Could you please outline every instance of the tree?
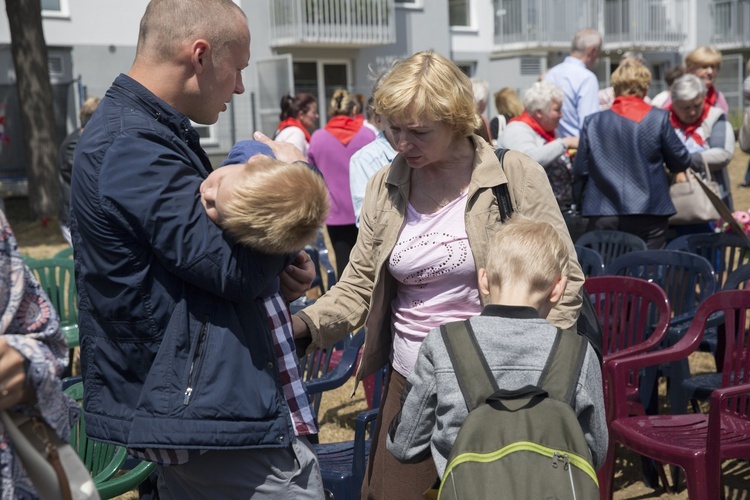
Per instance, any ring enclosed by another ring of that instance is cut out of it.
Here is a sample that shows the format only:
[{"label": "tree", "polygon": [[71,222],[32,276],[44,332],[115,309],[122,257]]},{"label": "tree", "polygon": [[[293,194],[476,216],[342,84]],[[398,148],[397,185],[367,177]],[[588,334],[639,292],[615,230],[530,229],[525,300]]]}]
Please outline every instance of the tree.
[{"label": "tree", "polygon": [[36,218],[54,215],[58,209],[59,187],[56,165],[58,152],[58,141],[55,123],[52,88],[49,76],[47,49],[42,26],[41,4],[40,0],[5,0],[11,36],[11,50],[16,72],[16,84],[19,102],[29,190],[29,201],[31,212]]}]

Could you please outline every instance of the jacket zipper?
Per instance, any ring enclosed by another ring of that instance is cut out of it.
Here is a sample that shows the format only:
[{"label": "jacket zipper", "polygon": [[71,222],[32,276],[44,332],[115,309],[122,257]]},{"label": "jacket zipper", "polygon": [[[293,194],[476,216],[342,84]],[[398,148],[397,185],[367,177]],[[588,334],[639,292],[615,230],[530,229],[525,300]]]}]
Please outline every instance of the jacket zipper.
[{"label": "jacket zipper", "polygon": [[196,369],[201,356],[205,337],[207,330],[207,322],[204,322],[201,329],[198,339],[198,344],[190,366],[188,381],[186,390],[184,394],[184,399],[183,404],[188,405],[192,395]]}]

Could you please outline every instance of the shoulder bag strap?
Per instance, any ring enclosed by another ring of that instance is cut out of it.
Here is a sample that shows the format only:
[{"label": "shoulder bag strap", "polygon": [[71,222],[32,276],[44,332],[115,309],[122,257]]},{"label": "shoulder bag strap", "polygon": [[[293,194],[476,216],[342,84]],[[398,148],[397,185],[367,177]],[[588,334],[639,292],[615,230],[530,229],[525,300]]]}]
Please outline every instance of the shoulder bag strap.
[{"label": "shoulder bag strap", "polygon": [[484,403],[487,398],[498,390],[497,383],[479,346],[469,320],[453,322],[440,326],[441,334],[452,364],[463,396],[469,411]]},{"label": "shoulder bag strap", "polygon": [[539,379],[538,386],[544,389],[553,398],[567,403],[572,406],[578,381],[588,345],[588,340],[573,329],[562,330],[558,328],[556,337],[545,366]]},{"label": "shoulder bag strap", "polygon": [[[506,183],[491,187],[497,201],[499,213],[497,220],[500,222],[504,222],[508,220],[514,211],[509,192],[508,183]],[[503,148],[495,149],[495,153],[500,163],[501,169],[505,170],[503,162],[504,157],[508,149]]]}]

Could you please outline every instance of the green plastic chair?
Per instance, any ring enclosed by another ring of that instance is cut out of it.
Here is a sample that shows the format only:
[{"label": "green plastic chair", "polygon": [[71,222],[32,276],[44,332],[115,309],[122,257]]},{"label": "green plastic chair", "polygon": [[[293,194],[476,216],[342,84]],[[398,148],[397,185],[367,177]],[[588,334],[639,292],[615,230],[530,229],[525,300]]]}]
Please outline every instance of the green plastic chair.
[{"label": "green plastic chair", "polygon": [[63,258],[67,258],[72,259],[73,257],[73,248],[69,246],[63,249],[56,253],[53,257],[54,259]]},{"label": "green plastic chair", "polygon": [[[141,461],[130,470],[124,471],[123,466],[128,458],[127,452],[125,447],[100,442],[88,438],[85,433],[85,424],[83,415],[71,431],[69,442],[90,472],[100,496],[103,499],[112,498],[132,490],[145,480],[155,470],[155,463]],[[68,395],[80,403],[82,402],[84,389],[82,383],[78,382],[65,390]]]},{"label": "green plastic chair", "polygon": [[51,301],[61,320],[61,328],[70,349],[79,346],[77,293],[74,270],[74,261],[69,258],[53,258],[51,259],[30,259],[25,262]]}]

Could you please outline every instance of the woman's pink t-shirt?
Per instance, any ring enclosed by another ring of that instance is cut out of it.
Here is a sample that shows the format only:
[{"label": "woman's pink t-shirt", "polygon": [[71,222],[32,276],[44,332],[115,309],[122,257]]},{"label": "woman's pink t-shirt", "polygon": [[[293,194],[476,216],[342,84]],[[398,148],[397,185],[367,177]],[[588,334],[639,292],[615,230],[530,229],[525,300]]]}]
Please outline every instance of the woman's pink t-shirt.
[{"label": "woman's pink t-shirt", "polygon": [[478,288],[477,272],[465,227],[465,215],[467,195],[463,195],[434,214],[420,214],[409,203],[405,223],[388,262],[388,270],[398,283],[397,293],[392,302],[392,329],[394,336],[391,362],[394,369],[406,378],[413,368],[422,342],[431,329],[451,321],[462,320],[481,313],[482,308]]}]

